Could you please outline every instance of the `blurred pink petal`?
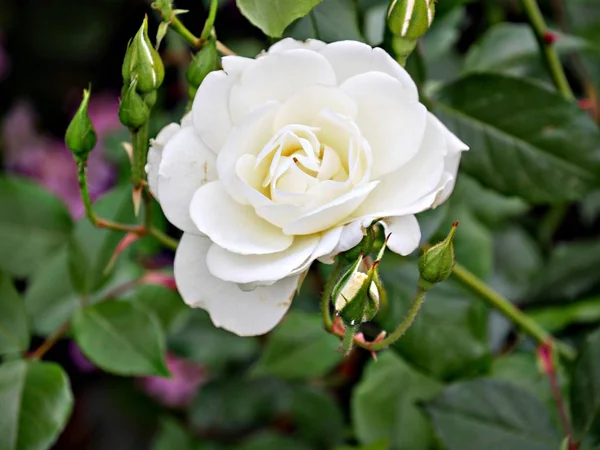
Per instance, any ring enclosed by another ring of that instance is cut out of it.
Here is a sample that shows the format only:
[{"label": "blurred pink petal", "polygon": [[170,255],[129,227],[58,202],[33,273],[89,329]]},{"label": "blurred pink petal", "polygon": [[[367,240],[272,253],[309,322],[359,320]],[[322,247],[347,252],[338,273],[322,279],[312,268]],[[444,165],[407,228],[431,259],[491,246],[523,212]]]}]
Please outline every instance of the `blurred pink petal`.
[{"label": "blurred pink petal", "polygon": [[76,341],[70,341],[68,347],[68,351],[72,362],[77,369],[82,373],[89,373],[93,372],[97,370],[96,366],[87,359],[83,354],[75,342]]},{"label": "blurred pink petal", "polygon": [[141,385],[147,394],[166,406],[172,408],[182,408],[188,405],[192,400],[197,390],[206,380],[206,373],[202,366],[192,362],[177,357],[171,354],[167,354],[167,365],[171,374],[171,378],[153,377],[140,378]]}]

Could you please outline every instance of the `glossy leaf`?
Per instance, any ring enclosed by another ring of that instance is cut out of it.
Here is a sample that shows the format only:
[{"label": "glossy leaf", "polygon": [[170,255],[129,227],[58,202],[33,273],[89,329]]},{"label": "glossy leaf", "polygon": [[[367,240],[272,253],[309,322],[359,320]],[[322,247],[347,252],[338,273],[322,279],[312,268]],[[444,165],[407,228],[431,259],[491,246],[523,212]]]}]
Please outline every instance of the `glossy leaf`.
[{"label": "glossy leaf", "polygon": [[53,363],[33,361],[16,361],[5,363],[0,366],[0,405],[2,405],[2,414],[0,414],[0,447],[4,450],[45,450],[51,447],[68,421],[73,407],[73,399],[68,378],[60,366]]},{"label": "glossy leaf", "polygon": [[27,277],[44,267],[46,259],[67,242],[73,227],[73,223],[68,210],[62,201],[36,184],[21,178],[9,177],[0,177],[0,210],[4,212],[0,217],[0,252],[3,256],[0,260],[0,269],[16,277]]},{"label": "glossy leaf", "polygon": [[506,195],[516,195],[534,203],[555,203],[567,200],[577,200],[600,183],[600,132],[587,113],[583,111],[574,103],[566,100],[559,94],[531,82],[511,77],[487,74],[476,74],[464,78],[441,89],[438,93],[434,110],[446,125],[471,147],[471,151],[464,154],[461,164],[462,169],[482,183]]},{"label": "glossy leaf", "polygon": [[491,379],[477,379],[449,386],[438,396],[426,406],[437,434],[447,450],[502,450],[506,449],[517,450],[556,450],[560,445],[561,440],[544,405],[530,393],[510,383]]},{"label": "glossy leaf", "polygon": [[4,273],[0,272],[0,355],[11,353],[21,352],[28,349],[30,339],[28,321],[24,302],[15,288],[11,279]]},{"label": "glossy leaf", "polygon": [[160,324],[156,318],[145,310],[137,308],[132,303],[113,301],[86,307],[77,312],[73,321],[73,329],[75,338],[79,347],[87,358],[96,365],[106,371],[123,375],[155,375],[170,376],[165,361],[165,348],[164,337]]},{"label": "glossy leaf", "polygon": [[578,440],[588,436],[597,443],[600,442],[600,329],[589,336],[585,344],[582,349],[573,371],[571,387],[571,411],[574,430]]},{"label": "glossy leaf", "polygon": [[595,296],[590,298],[579,300],[575,302],[566,304],[558,304],[554,306],[550,306],[531,309],[528,309],[527,314],[545,329],[552,333],[557,333],[574,324],[592,324],[600,322],[600,296]]},{"label": "glossy leaf", "polygon": [[323,376],[328,372],[342,359],[342,355],[337,351],[339,344],[339,339],[332,335],[324,332],[319,316],[298,312],[292,312],[287,315],[285,320],[271,333],[269,340],[252,372],[256,376],[275,376],[287,379],[305,379]]},{"label": "glossy leaf", "polygon": [[278,37],[282,35],[285,28],[295,20],[307,15],[321,0],[237,0],[238,7],[242,13],[251,23],[259,28],[267,35],[273,37]]},{"label": "glossy leaf", "polygon": [[197,443],[185,428],[175,420],[170,418],[164,418],[161,422],[158,432],[152,444],[151,450],[200,450],[201,448],[199,443]]},{"label": "glossy leaf", "polygon": [[433,447],[434,439],[433,432],[426,417],[418,405],[421,402],[432,399],[443,387],[439,382],[416,371],[393,352],[388,351],[380,354],[378,361],[372,361],[368,366],[361,380],[355,388],[351,400],[351,414],[354,430],[360,443],[367,445],[383,439],[388,439],[390,448],[406,450],[427,450]]},{"label": "glossy leaf", "polygon": [[364,39],[358,26],[360,16],[355,3],[353,0],[323,0],[311,11],[310,15],[303,18],[295,23],[286,31],[285,35],[301,40],[305,40],[310,38],[322,40],[326,42],[332,42],[349,39],[354,40],[363,41]]},{"label": "glossy leaf", "polygon": [[[437,286],[428,293],[425,302],[412,326],[407,332],[394,346],[399,353],[421,370],[437,378],[450,380],[486,371],[490,360],[490,350],[488,346],[487,309],[478,301],[448,280]],[[387,256],[381,266],[381,274],[388,293],[389,300],[388,312],[380,319],[385,330],[393,330],[406,314],[413,299],[417,284],[418,272],[415,262],[400,262]]]},{"label": "glossy leaf", "polygon": [[133,291],[133,301],[137,306],[150,312],[158,319],[164,331],[169,332],[182,314],[190,310],[185,304],[178,293],[173,290],[160,285],[144,285]]}]

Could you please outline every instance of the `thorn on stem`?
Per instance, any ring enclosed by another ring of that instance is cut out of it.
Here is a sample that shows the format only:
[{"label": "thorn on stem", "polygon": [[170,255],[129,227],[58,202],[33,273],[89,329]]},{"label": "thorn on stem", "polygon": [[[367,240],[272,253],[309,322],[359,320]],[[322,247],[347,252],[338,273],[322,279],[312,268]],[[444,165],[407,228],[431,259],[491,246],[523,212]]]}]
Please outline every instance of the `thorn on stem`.
[{"label": "thorn on stem", "polygon": [[557,40],[558,39],[557,35],[549,31],[546,31],[543,36],[543,40],[546,45],[550,45],[554,44]]}]

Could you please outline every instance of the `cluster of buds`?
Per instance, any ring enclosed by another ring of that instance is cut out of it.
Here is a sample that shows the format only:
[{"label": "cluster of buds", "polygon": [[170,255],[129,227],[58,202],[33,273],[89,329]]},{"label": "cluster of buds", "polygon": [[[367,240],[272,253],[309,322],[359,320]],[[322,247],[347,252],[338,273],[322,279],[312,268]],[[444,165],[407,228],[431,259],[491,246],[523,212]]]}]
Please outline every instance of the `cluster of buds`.
[{"label": "cluster of buds", "polygon": [[399,61],[405,62],[416,46],[417,40],[427,32],[433,21],[435,14],[435,0],[392,0],[389,6],[387,14],[387,21],[388,27],[394,36],[392,43],[395,52]]},{"label": "cluster of buds", "polygon": [[164,67],[160,56],[148,37],[148,21],[146,16],[142,25],[133,39],[129,41],[122,67],[123,86],[122,97],[119,110],[119,118],[123,124],[132,130],[138,129],[148,121],[150,111],[156,100],[156,92],[164,80]]}]

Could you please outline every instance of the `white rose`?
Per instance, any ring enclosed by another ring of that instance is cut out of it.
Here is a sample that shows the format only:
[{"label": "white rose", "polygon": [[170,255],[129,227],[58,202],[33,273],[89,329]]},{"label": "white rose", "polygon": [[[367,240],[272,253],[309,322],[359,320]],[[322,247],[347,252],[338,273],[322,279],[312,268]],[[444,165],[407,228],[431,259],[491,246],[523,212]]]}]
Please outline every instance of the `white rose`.
[{"label": "white rose", "polygon": [[358,42],[346,41],[329,44],[313,40],[305,43],[286,38],[255,59],[233,56],[223,57],[223,70],[210,73],[199,88],[193,104],[190,120],[168,125],[152,144],[147,165],[149,185],[170,222],[184,231],[175,259],[175,278],[182,297],[189,306],[207,309],[215,325],[240,335],[258,335],[268,332],[279,322],[289,307],[301,276],[315,259],[331,261],[333,255],[356,246],[373,219],[381,218],[390,236],[389,249],[404,255],[412,252],[419,245],[420,229],[414,214],[441,204],[453,190],[461,151],[469,149],[420,104],[416,87],[409,74],[384,51]]}]

